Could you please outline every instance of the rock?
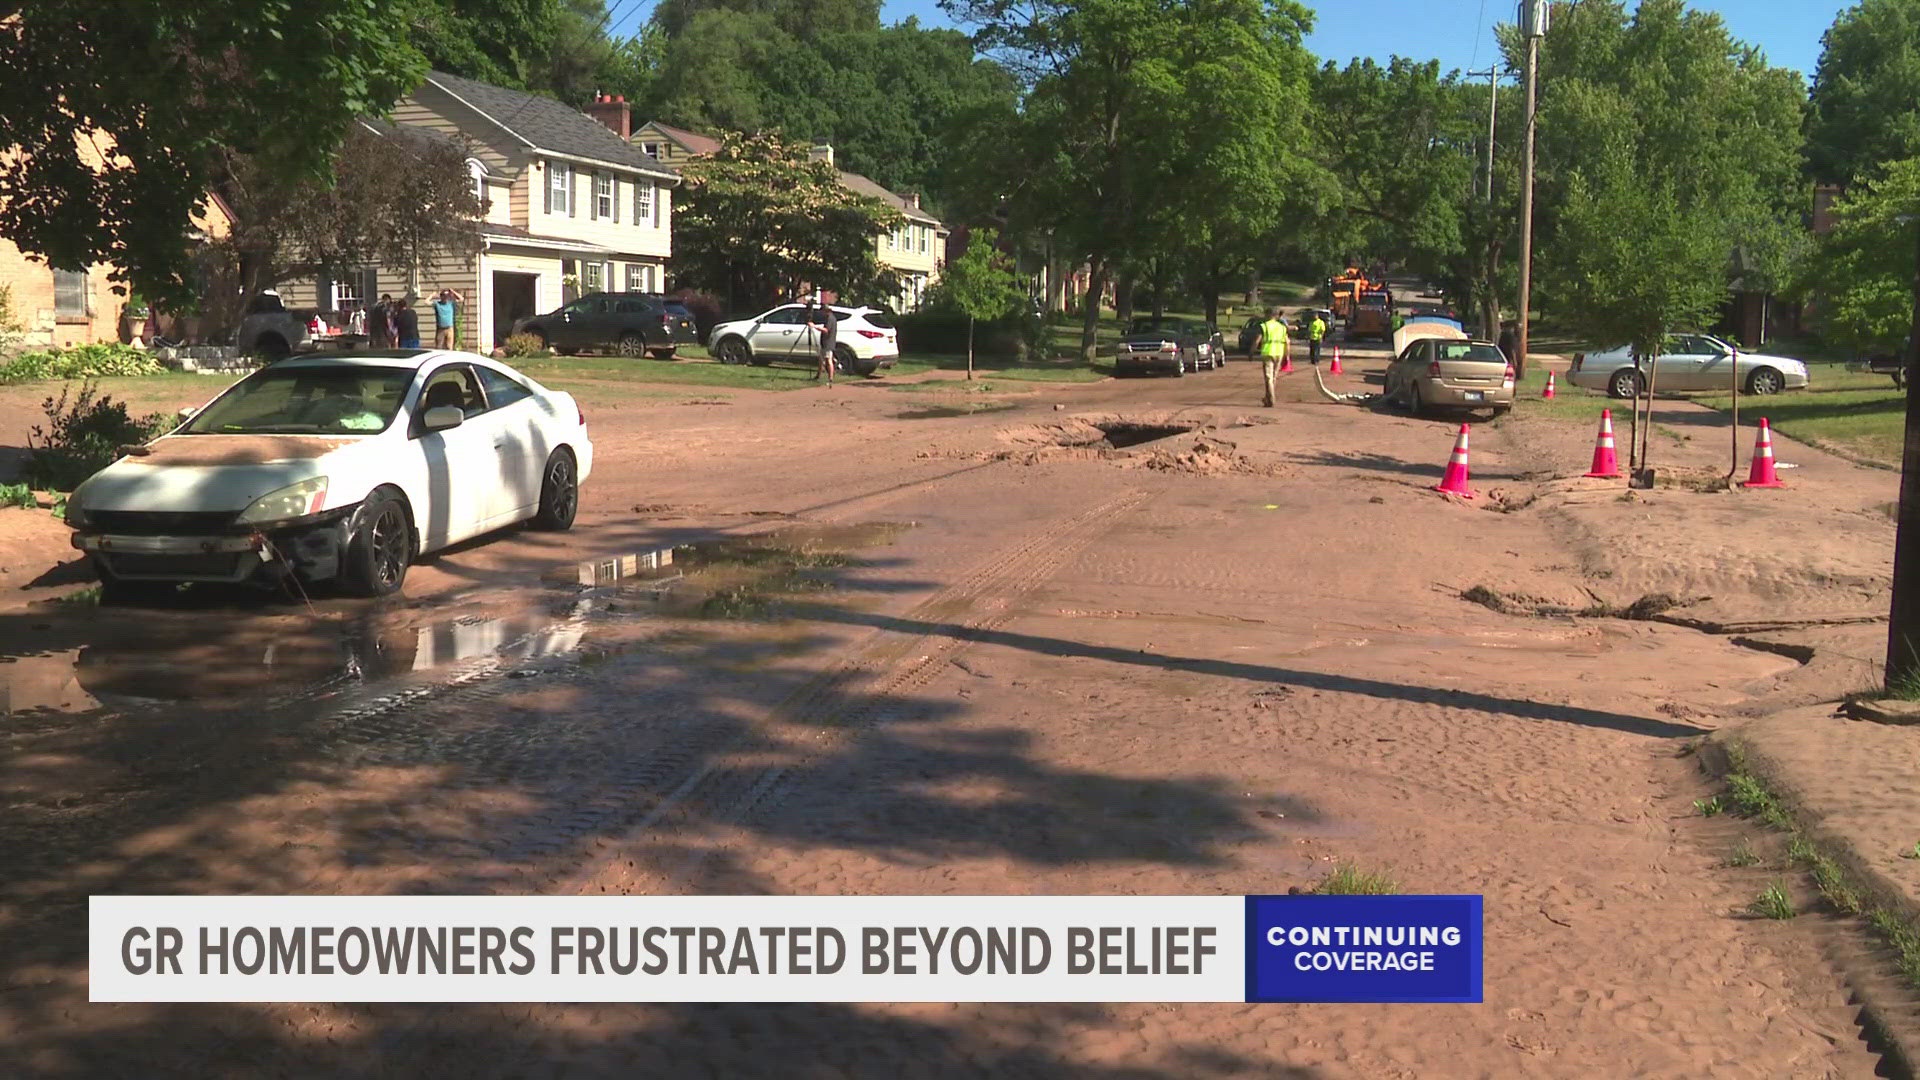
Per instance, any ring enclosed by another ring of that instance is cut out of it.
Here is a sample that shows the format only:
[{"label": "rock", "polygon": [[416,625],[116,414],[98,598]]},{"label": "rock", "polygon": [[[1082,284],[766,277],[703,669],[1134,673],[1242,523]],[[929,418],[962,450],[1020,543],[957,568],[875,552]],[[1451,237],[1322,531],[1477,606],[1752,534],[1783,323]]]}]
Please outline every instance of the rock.
[{"label": "rock", "polygon": [[1063,411],[1065,405],[1057,403],[1052,406],[1054,411]]}]

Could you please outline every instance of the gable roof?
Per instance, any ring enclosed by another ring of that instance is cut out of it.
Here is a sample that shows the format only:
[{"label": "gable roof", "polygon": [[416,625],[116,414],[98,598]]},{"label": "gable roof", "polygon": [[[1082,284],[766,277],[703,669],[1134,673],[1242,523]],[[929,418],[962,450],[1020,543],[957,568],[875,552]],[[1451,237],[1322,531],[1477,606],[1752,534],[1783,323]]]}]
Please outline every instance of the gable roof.
[{"label": "gable roof", "polygon": [[694,132],[664,124],[658,121],[650,121],[640,126],[644,128],[651,127],[666,138],[674,142],[690,154],[697,155],[711,154],[721,147],[720,140]]},{"label": "gable roof", "polygon": [[678,179],[678,172],[643,153],[600,122],[557,101],[436,71],[428,75],[427,83],[443,91],[532,150],[604,164],[667,179]]}]

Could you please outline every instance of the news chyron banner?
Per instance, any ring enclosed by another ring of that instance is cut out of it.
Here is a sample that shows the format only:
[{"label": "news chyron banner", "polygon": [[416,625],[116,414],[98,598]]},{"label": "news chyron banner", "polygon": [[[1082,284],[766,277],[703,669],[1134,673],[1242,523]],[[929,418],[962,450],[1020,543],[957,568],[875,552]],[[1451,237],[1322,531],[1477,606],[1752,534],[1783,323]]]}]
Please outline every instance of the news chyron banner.
[{"label": "news chyron banner", "polygon": [[90,999],[98,1002],[1481,1002],[1484,910],[1479,896],[716,896],[543,897],[97,896],[90,899]]}]

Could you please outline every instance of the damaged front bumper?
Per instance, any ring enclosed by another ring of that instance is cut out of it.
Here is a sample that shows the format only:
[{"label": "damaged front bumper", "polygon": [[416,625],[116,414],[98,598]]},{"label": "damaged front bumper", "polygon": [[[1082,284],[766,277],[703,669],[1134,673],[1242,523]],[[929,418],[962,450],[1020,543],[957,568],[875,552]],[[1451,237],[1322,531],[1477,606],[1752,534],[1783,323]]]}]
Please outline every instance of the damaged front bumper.
[{"label": "damaged front bumper", "polygon": [[274,584],[291,574],[311,583],[337,577],[347,548],[355,507],[341,508],[263,529],[214,535],[166,535],[124,534],[86,529],[76,530],[70,541],[73,547],[88,554],[103,578],[132,581],[239,583]]}]

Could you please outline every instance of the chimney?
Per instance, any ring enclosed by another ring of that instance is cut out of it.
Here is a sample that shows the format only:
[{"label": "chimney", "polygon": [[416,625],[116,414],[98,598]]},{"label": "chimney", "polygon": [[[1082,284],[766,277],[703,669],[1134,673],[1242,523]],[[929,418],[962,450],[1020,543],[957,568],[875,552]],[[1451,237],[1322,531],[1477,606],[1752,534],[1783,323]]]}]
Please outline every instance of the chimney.
[{"label": "chimney", "polygon": [[908,208],[916,211],[921,209],[920,196],[919,192],[907,192],[902,194],[902,197],[906,203]]},{"label": "chimney", "polygon": [[810,159],[816,161],[823,161],[830,166],[834,166],[834,151],[832,146],[828,144],[818,144],[811,147],[810,154]]},{"label": "chimney", "polygon": [[624,141],[631,137],[631,124],[630,105],[622,95],[614,95],[596,94],[594,100],[585,110],[586,114],[609,128]]}]

